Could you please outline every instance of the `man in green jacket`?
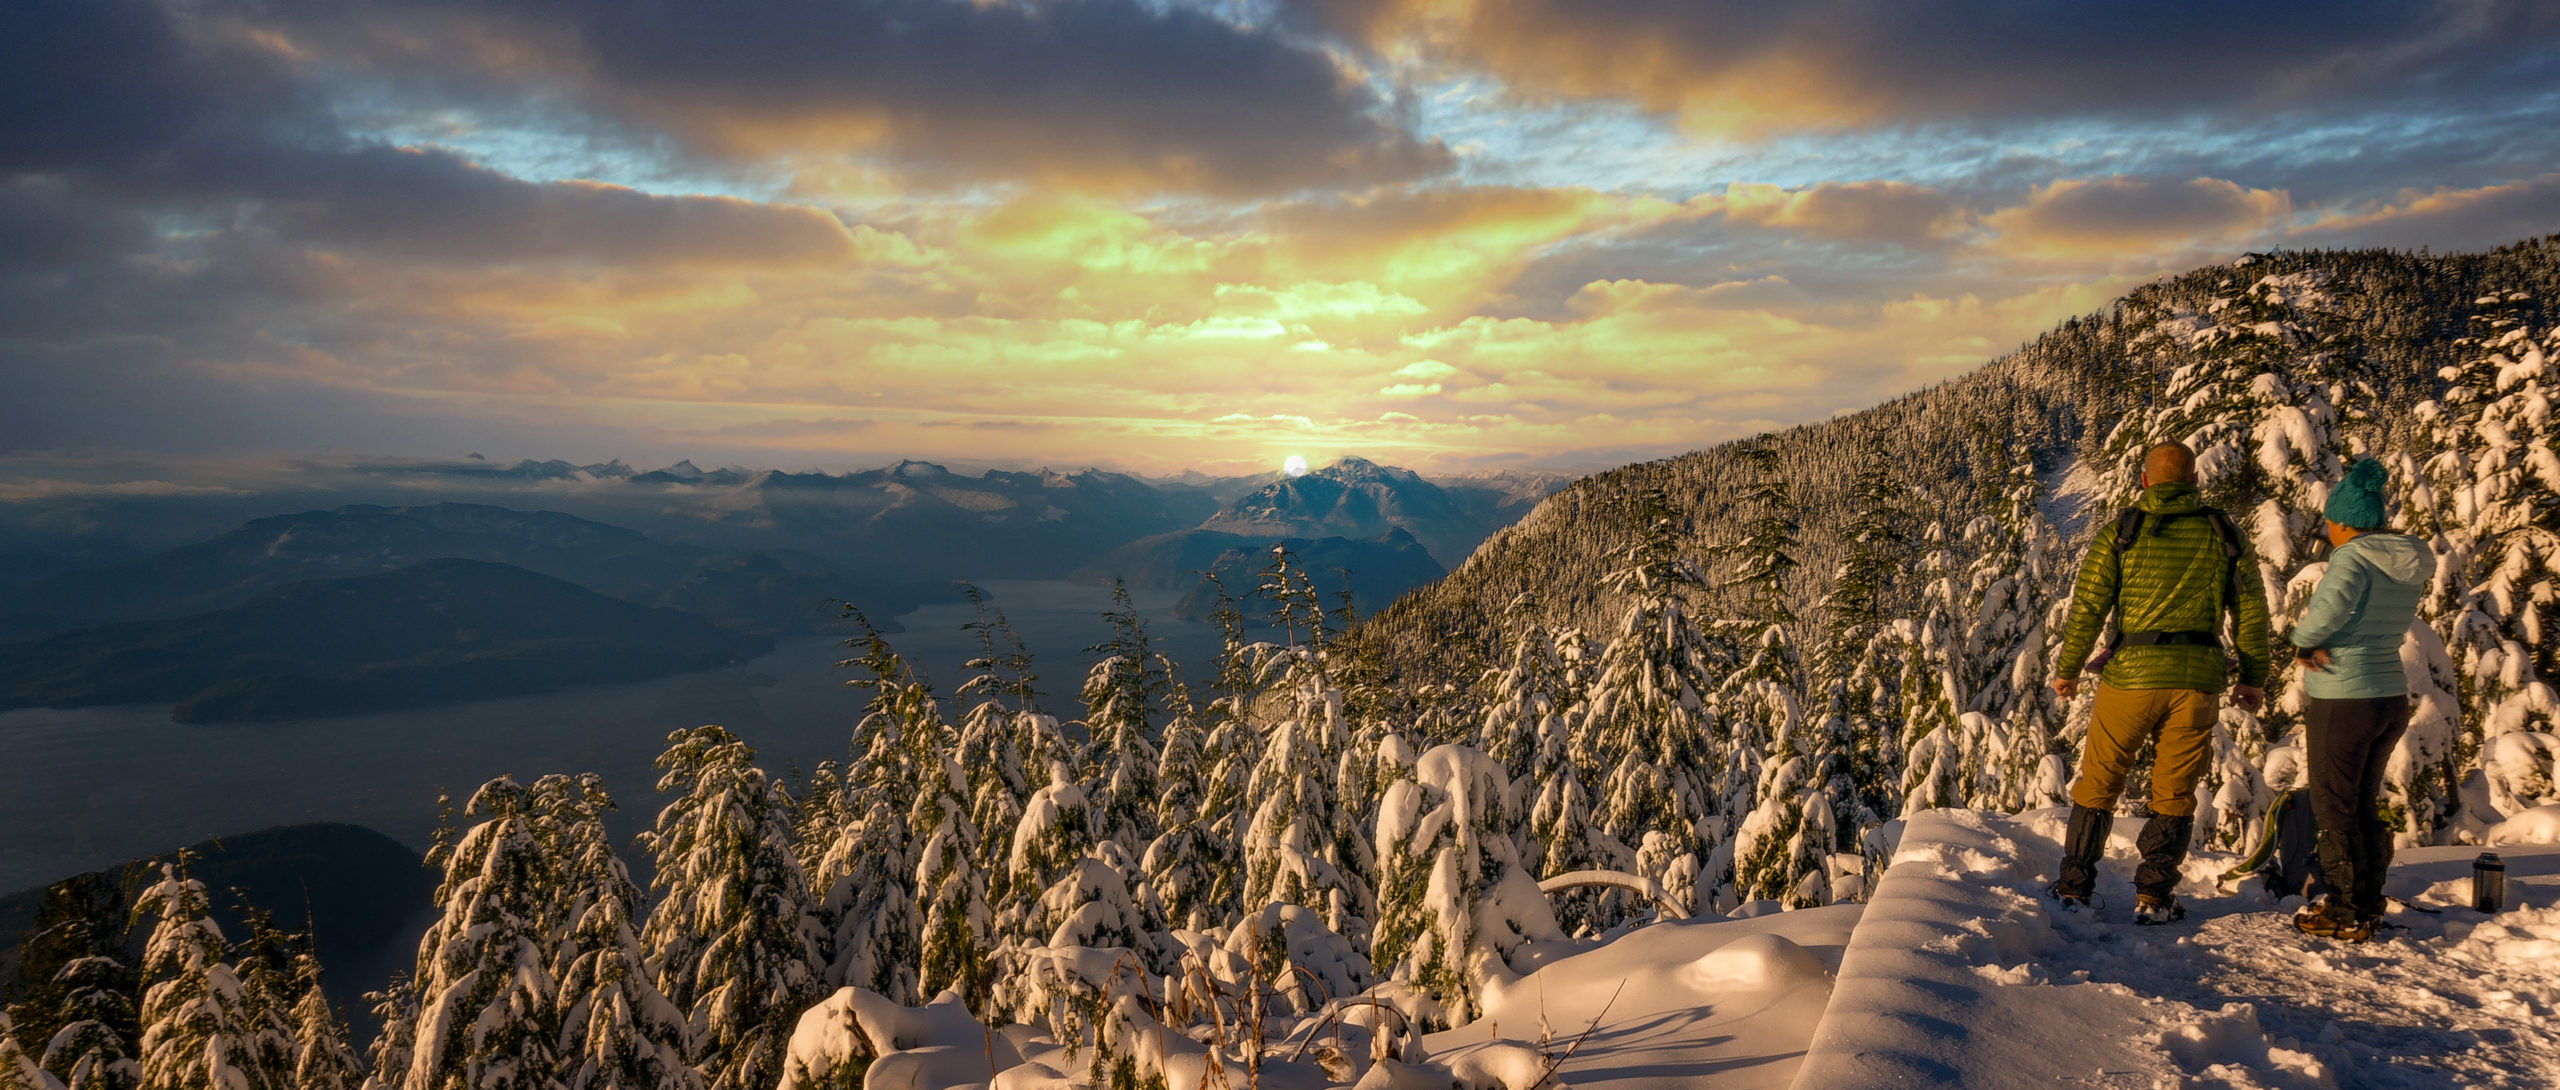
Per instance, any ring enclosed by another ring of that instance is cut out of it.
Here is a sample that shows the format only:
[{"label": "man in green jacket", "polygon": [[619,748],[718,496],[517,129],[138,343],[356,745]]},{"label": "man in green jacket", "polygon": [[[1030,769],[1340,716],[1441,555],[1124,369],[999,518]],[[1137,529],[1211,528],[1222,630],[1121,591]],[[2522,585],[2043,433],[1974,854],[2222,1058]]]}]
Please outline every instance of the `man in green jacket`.
[{"label": "man in green jacket", "polygon": [[2204,770],[2227,676],[2223,635],[2227,613],[2239,668],[2232,701],[2247,711],[2259,710],[2270,663],[2270,625],[2264,589],[2255,559],[2222,514],[2203,505],[2195,481],[2193,452],[2181,443],[2164,443],[2145,452],[2138,525],[2125,516],[2131,539],[2105,526],[2089,548],[2075,586],[2052,688],[2066,700],[2076,695],[2083,667],[2110,613],[2114,613],[2116,635],[2102,673],[2079,774],[2072,788],[2073,811],[2052,895],[2070,909],[2086,906],[2130,765],[2145,741],[2156,736],[2150,817],[2137,840],[2136,923],[2165,923],[2185,916],[2173,894],[2192,834],[2196,783]]}]

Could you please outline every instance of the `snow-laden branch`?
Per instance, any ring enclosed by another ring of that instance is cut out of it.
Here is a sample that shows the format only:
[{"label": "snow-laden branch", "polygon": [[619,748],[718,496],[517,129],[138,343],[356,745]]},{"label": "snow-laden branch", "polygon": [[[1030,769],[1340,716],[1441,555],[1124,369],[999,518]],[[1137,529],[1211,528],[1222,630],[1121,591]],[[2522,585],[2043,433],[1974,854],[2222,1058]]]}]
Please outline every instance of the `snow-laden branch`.
[{"label": "snow-laden branch", "polygon": [[1688,913],[1652,879],[1620,871],[1601,869],[1589,869],[1562,873],[1543,880],[1538,884],[1541,892],[1551,894],[1566,889],[1592,887],[1621,889],[1646,898],[1656,904],[1667,919],[1686,919]]}]

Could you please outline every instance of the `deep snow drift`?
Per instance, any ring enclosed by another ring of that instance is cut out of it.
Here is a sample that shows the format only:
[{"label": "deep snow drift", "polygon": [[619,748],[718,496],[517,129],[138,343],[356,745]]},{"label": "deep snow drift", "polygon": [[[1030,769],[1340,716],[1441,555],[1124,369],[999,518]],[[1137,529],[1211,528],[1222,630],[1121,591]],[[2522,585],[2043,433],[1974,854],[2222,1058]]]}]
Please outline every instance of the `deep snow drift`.
[{"label": "deep snow drift", "polygon": [[2491,918],[2467,908],[2474,847],[2402,849],[2387,886],[2399,930],[2361,947],[2307,938],[2290,928],[2292,901],[2272,902],[2253,880],[2231,889],[2214,884],[2233,857],[2199,850],[2190,858],[2180,892],[2192,914],[2181,924],[2152,928],[2130,924],[2136,820],[2117,823],[2093,914],[2059,914],[2037,893],[2050,878],[2067,812],[2056,808],[2012,817],[1969,811],[1931,811],[1913,817],[1845,956],[1835,994],[1797,1086],[1940,1084],[1973,1086],[2421,1086],[2546,1087],[2560,1084],[2560,1042],[2548,1025],[2560,987],[2560,847],[2503,845],[2511,909]]},{"label": "deep snow drift", "polygon": [[[2468,908],[2473,847],[2403,849],[2388,884],[2398,931],[2354,947],[2300,936],[2288,924],[2293,901],[2273,902],[2253,881],[2218,887],[2232,856],[2197,850],[2180,891],[2193,913],[2184,923],[2151,929],[2130,923],[2132,846],[2140,821],[2118,823],[2094,913],[2061,914],[2037,892],[2049,880],[2065,813],[1932,810],[1911,818],[1871,902],[1738,919],[1662,922],[1547,954],[1536,970],[1488,995],[1486,1018],[1401,1045],[1401,1059],[1374,1060],[1369,1026],[1388,1024],[1360,1008],[1341,1030],[1310,1023],[1278,1034],[1259,1078],[1204,1062],[1207,1048],[1157,1029],[1125,1037],[1103,1055],[1134,1054],[1139,1078],[1161,1072],[1168,1088],[1343,1085],[1528,1090],[1543,1078],[1571,1087],[1847,1087],[1866,1086],[2545,1087],[2560,1084],[2560,1040],[2547,1023],[2560,1001],[2560,847],[2550,844],[2560,814],[2526,815],[2503,832],[2535,843],[2497,845],[2508,866],[2508,910],[2492,917]],[[869,1089],[1063,1086],[1092,1080],[1092,1041],[1072,1047],[1020,1026],[990,1032],[948,997],[927,1008],[902,1008],[849,988],[802,1019],[785,1088],[817,1085],[803,1073],[867,1057]]]}]

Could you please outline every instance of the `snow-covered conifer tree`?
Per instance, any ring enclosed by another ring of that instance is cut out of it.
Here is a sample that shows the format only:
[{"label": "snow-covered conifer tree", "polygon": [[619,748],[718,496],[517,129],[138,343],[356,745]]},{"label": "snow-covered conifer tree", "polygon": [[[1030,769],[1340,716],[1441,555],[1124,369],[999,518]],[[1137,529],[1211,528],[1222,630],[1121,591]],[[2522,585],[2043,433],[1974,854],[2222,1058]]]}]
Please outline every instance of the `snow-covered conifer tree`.
[{"label": "snow-covered conifer tree", "polygon": [[298,995],[289,1012],[294,1064],[289,1085],[299,1090],[355,1090],[365,1076],[362,1062],[347,1042],[348,1031],[319,984],[321,967],[316,956],[306,949],[295,955],[292,986]]},{"label": "snow-covered conifer tree", "polygon": [[1034,952],[1047,947],[1055,924],[1045,914],[1041,898],[1085,856],[1095,842],[1087,798],[1062,761],[1051,764],[1048,783],[1031,795],[1011,836],[1004,871],[996,883],[998,909],[991,935],[997,971],[991,999],[999,1012],[1037,1007],[1030,967]]},{"label": "snow-covered conifer tree", "polygon": [[2045,682],[2052,675],[2047,625],[2071,577],[2051,561],[2059,542],[2037,506],[2037,483],[2032,460],[2006,459],[2003,471],[1987,483],[1983,514],[1967,528],[1976,555],[1967,578],[1961,680],[1971,711],[1981,713],[1991,726],[1972,793],[1975,805],[2008,812],[2040,804],[2037,786],[2049,774],[2045,759],[2059,755],[2055,740],[2061,725],[2061,704]]},{"label": "snow-covered conifer tree", "polygon": [[1505,609],[1510,638],[1509,657],[1503,668],[1486,674],[1489,699],[1473,740],[1475,747],[1501,763],[1513,782],[1526,781],[1534,774],[1552,768],[1567,755],[1560,749],[1551,753],[1542,748],[1548,743],[1566,738],[1548,722],[1563,717],[1574,701],[1566,685],[1566,666],[1548,629],[1538,619],[1532,601],[1524,593]]},{"label": "snow-covered conifer tree", "polygon": [[[1324,685],[1316,668],[1303,664],[1288,687],[1294,711],[1269,733],[1251,773],[1246,797],[1257,801],[1242,835],[1246,909],[1279,902],[1298,905],[1318,914],[1335,933],[1353,937],[1367,928],[1358,908],[1365,900],[1335,843],[1337,765],[1348,740],[1343,726],[1341,692]],[[1303,648],[1282,655],[1287,661],[1309,658],[1313,653]]]},{"label": "snow-covered conifer tree", "polygon": [[147,919],[152,925],[142,964],[141,1036],[137,1059],[144,1090],[283,1089],[276,1083],[251,1080],[265,1073],[256,1065],[239,979],[224,958],[227,943],[209,915],[209,901],[201,884],[184,875],[185,852],[176,864],[161,864],[158,880],[143,890],[134,907],[137,926]]},{"label": "snow-covered conifer tree", "polygon": [[534,826],[531,793],[506,776],[483,785],[468,801],[463,813],[481,819],[449,843],[440,843],[428,858],[444,874],[434,898],[442,913],[422,938],[412,979],[419,1010],[407,1066],[396,1085],[408,1090],[493,1086],[545,1090],[559,1086],[557,986],[549,965],[554,866]]},{"label": "snow-covered conifer tree", "polygon": [[295,1065],[291,1013],[295,996],[290,975],[295,946],[303,944],[303,937],[285,934],[273,926],[271,915],[243,900],[238,906],[243,919],[244,937],[228,951],[241,986],[241,1018],[248,1044],[249,1063],[256,1069],[248,1075],[251,1084],[289,1085]]},{"label": "snow-covered conifer tree", "polygon": [[28,1058],[66,1082],[91,1087],[131,1088],[137,1075],[131,1052],[139,1030],[136,1018],[136,976],[122,940],[131,899],[107,872],[94,872],[51,884],[44,889],[35,917],[18,950],[16,1001],[7,1008]]},{"label": "snow-covered conifer tree", "polygon": [[827,986],[860,986],[899,1002],[922,1000],[916,993],[922,926],[916,894],[917,831],[908,823],[915,807],[928,795],[936,800],[930,816],[938,822],[947,808],[939,799],[952,792],[936,740],[948,730],[926,684],[876,629],[865,626],[864,634],[847,642],[864,653],[843,663],[859,672],[849,684],[870,690],[871,697],[852,737],[855,757],[845,776],[847,821],[811,876],[815,918],[829,959],[822,979]]},{"label": "snow-covered conifer tree", "polygon": [[5,1011],[0,1011],[0,1090],[63,1090],[63,1084],[40,1066],[37,1060],[17,1038],[14,1025]]},{"label": "snow-covered conifer tree", "polygon": [[981,833],[970,819],[966,777],[957,760],[956,739],[936,718],[902,734],[907,751],[906,762],[917,778],[915,800],[907,815],[906,827],[913,831],[917,846],[911,887],[917,891],[916,910],[919,928],[915,991],[920,1000],[957,988],[973,1009],[983,1006],[989,929],[992,925],[980,861],[985,855]]},{"label": "snow-covered conifer tree", "polygon": [[1018,742],[1015,718],[1030,711],[1032,698],[1029,657],[999,611],[990,611],[976,587],[963,584],[978,612],[975,620],[963,626],[979,640],[980,653],[963,664],[969,675],[955,695],[964,710],[959,731],[957,760],[967,780],[970,824],[1001,851],[1005,838],[1020,819],[1023,802],[1033,788],[1028,775],[1033,767],[1045,769],[1047,763],[1029,764]]},{"label": "snow-covered conifer tree", "polygon": [[1084,724],[1087,741],[1083,773],[1101,836],[1119,842],[1133,856],[1152,842],[1158,756],[1153,739],[1163,718],[1163,702],[1172,681],[1153,652],[1142,621],[1122,582],[1114,580],[1112,609],[1104,614],[1112,633],[1108,641],[1086,650],[1100,656],[1086,676],[1080,693],[1087,712]]},{"label": "snow-covered conifer tree", "polygon": [[1176,683],[1171,700],[1172,718],[1163,732],[1157,780],[1159,793],[1154,823],[1160,831],[1140,861],[1144,879],[1142,895],[1171,927],[1203,931],[1224,921],[1237,894],[1232,844],[1223,838],[1205,811],[1203,737],[1188,689]]},{"label": "snow-covered conifer tree", "polygon": [[1410,777],[1389,786],[1381,802],[1376,832],[1380,877],[1380,913],[1371,957],[1379,973],[1401,982],[1430,1000],[1423,1023],[1435,1026],[1461,1025],[1482,1014],[1486,985],[1513,980],[1528,967],[1511,961],[1527,943],[1563,937],[1547,900],[1518,861],[1511,830],[1522,823],[1511,779],[1500,764],[1480,751],[1457,745],[1439,745],[1420,756]]},{"label": "snow-covered conifer tree", "polygon": [[1897,682],[1905,755],[1901,789],[1903,814],[1936,807],[1964,807],[1971,801],[1973,736],[1987,721],[1968,711],[1959,673],[1960,627],[1952,548],[1942,523],[1932,523],[1925,535],[1927,547],[1918,564],[1919,576],[1926,581],[1922,593],[1923,615],[1895,622],[1889,629],[1901,675]]},{"label": "snow-covered conifer tree", "polygon": [[139,1084],[139,1067],[132,1055],[133,1034],[137,1016],[133,997],[134,975],[116,958],[95,954],[74,959],[57,972],[62,1026],[42,1045],[41,1066],[59,1075],[66,1087],[82,1090],[131,1090]]},{"label": "snow-covered conifer tree", "polygon": [[654,985],[638,932],[642,896],[612,848],[602,817],[614,807],[598,776],[549,775],[537,780],[531,791],[537,833],[548,847],[556,874],[553,902],[551,972],[558,985],[561,1079],[567,1090],[636,1090],[644,1086],[683,1090],[700,1087],[700,1079],[687,1062],[690,1022]]},{"label": "snow-covered conifer tree", "polygon": [[[1572,753],[1577,767],[1601,772],[1594,814],[1600,829],[1622,845],[1640,843],[1647,832],[1660,832],[1671,840],[1674,854],[1700,853],[1721,838],[1722,801],[1716,789],[1733,765],[1735,755],[1715,749],[1710,665],[1717,657],[1691,616],[1689,596],[1703,588],[1704,580],[1680,552],[1667,498],[1656,489],[1640,495],[1632,508],[1638,537],[1609,578],[1610,590],[1631,602],[1614,637],[1600,656]],[[1545,868],[1553,874],[1558,862],[1550,858]]]},{"label": "snow-covered conifer tree", "polygon": [[[1881,457],[1863,462],[1843,501],[1848,506],[1838,565],[1816,611],[1824,623],[1811,674],[1813,703],[1822,709],[1821,734],[1814,739],[1815,752],[1837,754],[1838,768],[1827,777],[1845,777],[1845,785],[1826,786],[1839,851],[1856,850],[1864,832],[1898,811],[1903,757],[1897,699],[1888,682],[1895,671],[1883,660],[1893,645],[1883,640],[1888,619],[1886,608],[1896,574],[1909,563],[1904,492]],[[1831,764],[1831,758],[1822,757],[1816,767]]]},{"label": "snow-covered conifer tree", "polygon": [[659,897],[642,933],[657,990],[690,1016],[699,1065],[711,1090],[761,1090],[780,1076],[784,1048],[798,1016],[817,995],[818,933],[807,884],[792,843],[792,803],[785,791],[752,765],[753,751],[720,726],[708,725],[671,732],[668,749],[659,757],[659,792],[675,796],[641,840],[656,862],[652,885]]},{"label": "snow-covered conifer tree", "polygon": [[1734,840],[1735,887],[1740,900],[1773,900],[1789,908],[1814,907],[1831,901],[1831,857],[1837,845],[1834,780],[1846,781],[1837,752],[1827,742],[1842,729],[1833,721],[1846,719],[1836,707],[1803,739],[1790,717],[1774,740],[1758,786],[1757,803],[1738,826]]}]

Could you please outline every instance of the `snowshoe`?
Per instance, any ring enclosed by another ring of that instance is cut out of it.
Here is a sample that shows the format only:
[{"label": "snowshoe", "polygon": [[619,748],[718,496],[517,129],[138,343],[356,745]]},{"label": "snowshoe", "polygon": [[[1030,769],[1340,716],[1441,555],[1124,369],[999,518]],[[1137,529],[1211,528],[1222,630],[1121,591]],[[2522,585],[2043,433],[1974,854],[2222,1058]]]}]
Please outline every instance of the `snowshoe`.
[{"label": "snowshoe", "polygon": [[2172,896],[2155,896],[2146,894],[2138,897],[2134,911],[2134,921],[2137,925],[2156,926],[2183,920],[2187,914],[2185,906]]}]

